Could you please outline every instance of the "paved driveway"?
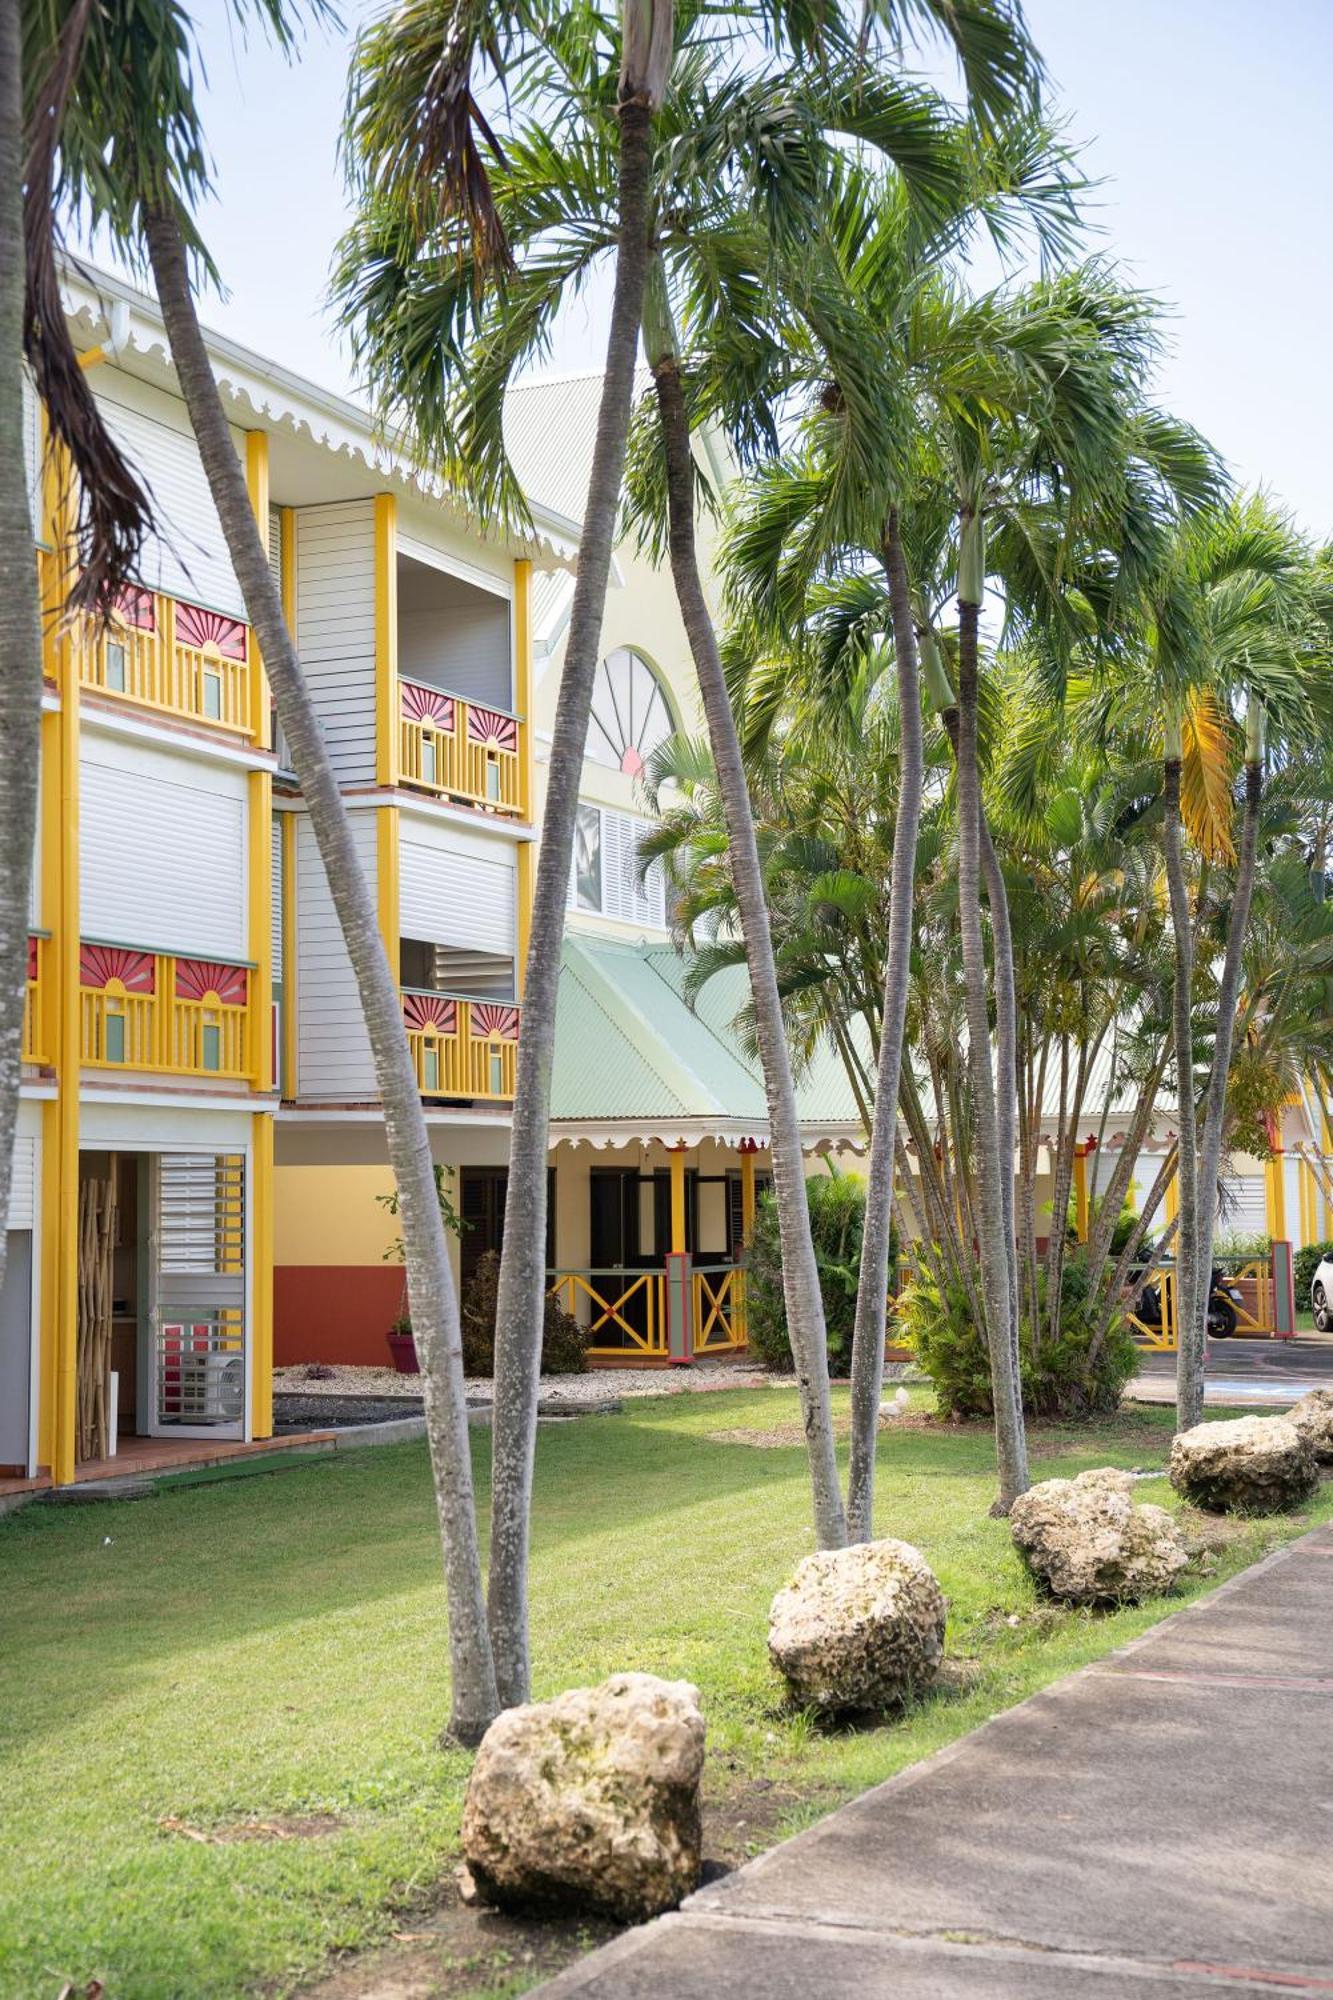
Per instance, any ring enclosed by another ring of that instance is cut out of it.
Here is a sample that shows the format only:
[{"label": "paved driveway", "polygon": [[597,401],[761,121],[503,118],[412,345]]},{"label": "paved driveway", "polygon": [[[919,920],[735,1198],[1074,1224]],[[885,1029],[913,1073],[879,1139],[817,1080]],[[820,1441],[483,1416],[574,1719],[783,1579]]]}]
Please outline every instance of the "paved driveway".
[{"label": "paved driveway", "polygon": [[[1210,1342],[1205,1387],[1205,1403],[1285,1407],[1315,1387],[1333,1387],[1333,1337],[1303,1334],[1290,1341],[1237,1339]],[[1147,1352],[1143,1357],[1139,1376],[1126,1393],[1135,1401],[1174,1402],[1175,1354]]]}]

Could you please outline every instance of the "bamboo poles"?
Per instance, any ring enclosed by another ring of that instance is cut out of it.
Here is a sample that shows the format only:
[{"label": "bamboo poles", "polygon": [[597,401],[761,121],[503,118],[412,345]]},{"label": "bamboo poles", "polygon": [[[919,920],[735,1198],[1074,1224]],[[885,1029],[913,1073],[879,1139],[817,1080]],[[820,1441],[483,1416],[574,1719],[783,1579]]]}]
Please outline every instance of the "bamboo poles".
[{"label": "bamboo poles", "polygon": [[118,1230],[116,1155],[110,1157],[108,1177],[82,1181],[79,1191],[78,1222],[77,1407],[78,1459],[82,1461],[107,1456],[110,1444],[108,1403],[114,1288],[114,1254]]}]

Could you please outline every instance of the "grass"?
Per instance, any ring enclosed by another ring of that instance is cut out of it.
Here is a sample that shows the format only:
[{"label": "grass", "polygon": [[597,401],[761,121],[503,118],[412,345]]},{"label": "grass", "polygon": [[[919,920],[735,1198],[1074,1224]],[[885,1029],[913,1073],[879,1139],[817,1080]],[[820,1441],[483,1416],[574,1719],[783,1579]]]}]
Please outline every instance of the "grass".
[{"label": "grass", "polygon": [[[0,1524],[0,1817],[7,1860],[0,1882],[0,1996],[36,2000],[99,1978],[109,2000],[288,1993],[336,1954],[381,1940],[430,1896],[450,1862],[469,1760],[434,1744],[447,1712],[447,1658],[438,1552],[424,1449],[402,1445],[307,1462],[264,1476],[180,1488],[141,1502],[30,1509]],[[989,1519],[993,1454],[985,1431],[905,1426],[882,1440],[878,1527],[921,1546],[950,1598],[951,1679],[940,1693],[891,1724],[831,1735],[782,1710],[764,1653],[766,1605],[811,1540],[803,1452],[740,1442],[797,1420],[791,1391],[761,1391],[636,1401],[622,1415],[542,1429],[538,1462],[534,1588],[539,1694],[630,1666],[697,1682],[710,1726],[707,1789],[721,1805],[762,1776],[796,1802],[786,1828],[887,1776],[1156,1621],[1164,1602],[1104,1617],[1039,1605],[1000,1522]],[[1090,1432],[1034,1431],[1037,1477],[1092,1464],[1160,1465],[1170,1439],[1172,1411],[1139,1407]],[[1333,1510],[1330,1488],[1303,1517],[1233,1525],[1186,1589],[1191,1595]],[[337,1826],[315,1838],[198,1839],[243,1822],[330,1815]],[[485,1487],[487,1436],[476,1433],[477,1477]],[[1144,1497],[1174,1501],[1154,1482]]]}]

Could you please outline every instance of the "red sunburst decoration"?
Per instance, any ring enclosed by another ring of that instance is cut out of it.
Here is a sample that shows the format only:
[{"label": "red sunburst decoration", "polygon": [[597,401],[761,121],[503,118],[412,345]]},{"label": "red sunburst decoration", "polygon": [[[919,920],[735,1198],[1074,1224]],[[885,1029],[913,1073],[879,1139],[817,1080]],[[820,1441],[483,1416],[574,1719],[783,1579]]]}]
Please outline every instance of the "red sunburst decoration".
[{"label": "red sunburst decoration", "polygon": [[514,718],[492,710],[473,705],[468,710],[468,740],[510,752],[517,749],[517,724]]},{"label": "red sunburst decoration", "polygon": [[442,996],[419,993],[405,993],[403,997],[403,1012],[406,1025],[410,1030],[432,1032],[444,1036],[455,1035],[457,1028],[457,1002]]},{"label": "red sunburst decoration", "polygon": [[243,661],[246,657],[246,626],[242,621],[184,602],[177,602],[175,624],[176,636],[183,643],[199,649],[212,644],[222,656],[234,660]]},{"label": "red sunburst decoration", "polygon": [[511,1041],[517,1040],[519,1024],[519,1011],[516,1007],[475,1002],[472,1009],[472,1026],[474,1035],[477,1039]]},{"label": "red sunburst decoration", "polygon": [[131,586],[121,591],[116,602],[116,615],[126,623],[138,629],[152,631],[156,629],[156,609],[154,595],[145,589]]},{"label": "red sunburst decoration", "polygon": [[83,943],[80,947],[80,986],[96,990],[104,989],[113,979],[121,982],[127,993],[152,994],[155,990],[155,959],[151,954],[117,947]]},{"label": "red sunburst decoration", "polygon": [[440,733],[449,734],[455,730],[455,699],[429,686],[404,679],[400,685],[402,712],[407,719],[428,725]]},{"label": "red sunburst decoration", "polygon": [[245,1005],[248,991],[248,971],[244,968],[228,964],[190,959],[178,959],[176,964],[175,995],[178,999],[200,1001],[212,992],[221,1004]]},{"label": "red sunburst decoration", "polygon": [[33,935],[29,935],[27,939],[27,964],[26,977],[28,984],[36,981],[38,973],[38,939]]}]

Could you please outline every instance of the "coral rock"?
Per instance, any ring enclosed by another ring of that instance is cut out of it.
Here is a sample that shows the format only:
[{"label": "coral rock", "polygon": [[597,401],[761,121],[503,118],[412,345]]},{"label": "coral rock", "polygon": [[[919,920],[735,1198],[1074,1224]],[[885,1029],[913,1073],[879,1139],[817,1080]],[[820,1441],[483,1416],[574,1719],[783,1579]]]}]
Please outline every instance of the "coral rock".
[{"label": "coral rock", "polygon": [[1317,1460],[1326,1464],[1333,1463],[1333,1389],[1320,1388],[1311,1391],[1299,1400],[1287,1414],[1287,1419],[1311,1444]]},{"label": "coral rock", "polygon": [[803,1558],[790,1584],[777,1594],[770,1610],[769,1652],[797,1702],[828,1712],[883,1709],[932,1684],[942,1659],[946,1606],[936,1579],[918,1551],[904,1542],[887,1539],[834,1551],[822,1551]]},{"label": "coral rock", "polygon": [[1174,1518],[1159,1506],[1134,1504],[1132,1475],[1116,1468],[1099,1468],[1082,1473],[1072,1480],[1054,1479],[1033,1486],[1014,1503],[1009,1519],[1013,1541],[1038,1581],[1059,1601],[1080,1605],[1133,1602],[1170,1590],[1189,1559]]},{"label": "coral rock", "polygon": [[585,1910],[632,1922],[672,1908],[697,1885],[701,1855],[699,1786],[704,1757],[705,1725],[694,1686],[627,1672],[549,1700],[504,1711],[490,1727],[480,1746],[465,1799],[461,1838],[467,1869],[481,1898],[504,1907]]},{"label": "coral rock", "polygon": [[1271,1514],[1294,1507],[1311,1495],[1319,1482],[1315,1450],[1308,1436],[1286,1417],[1270,1416],[1200,1424],[1174,1437],[1170,1460],[1170,1481],[1177,1491],[1201,1508],[1218,1513]]}]

